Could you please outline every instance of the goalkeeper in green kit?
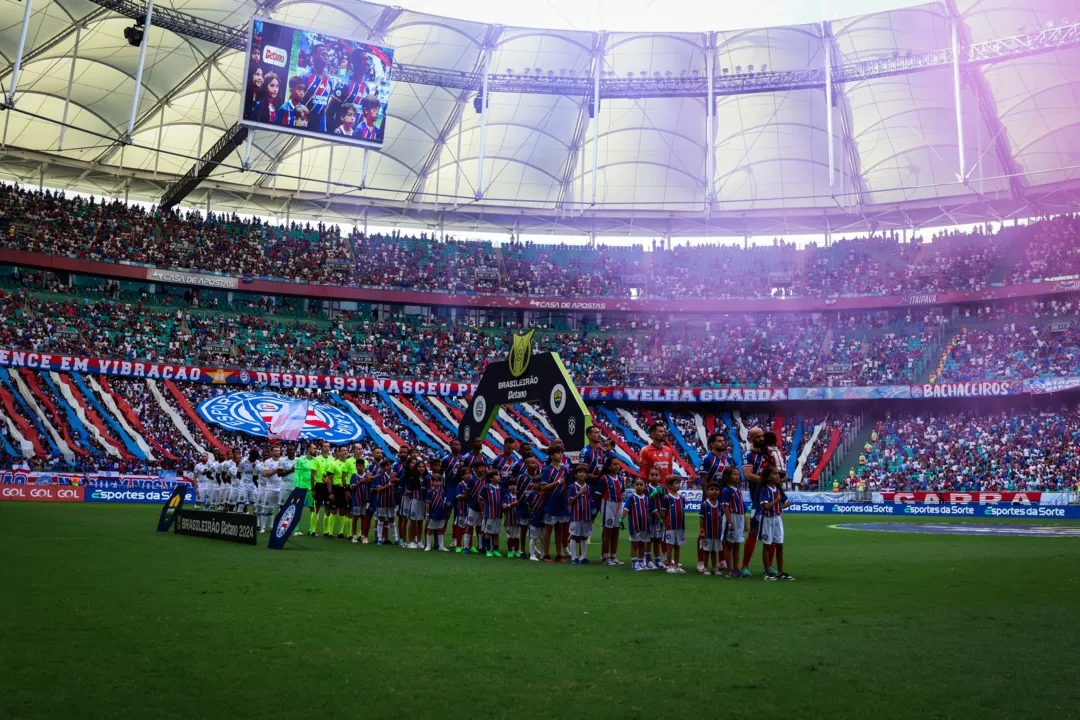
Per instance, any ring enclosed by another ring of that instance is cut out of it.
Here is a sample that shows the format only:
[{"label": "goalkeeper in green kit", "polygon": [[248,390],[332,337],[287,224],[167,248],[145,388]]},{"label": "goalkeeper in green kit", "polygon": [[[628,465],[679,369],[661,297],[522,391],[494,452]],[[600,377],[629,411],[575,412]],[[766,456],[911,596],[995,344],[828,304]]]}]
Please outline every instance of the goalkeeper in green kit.
[{"label": "goalkeeper in green kit", "polygon": [[[307,453],[296,460],[294,471],[294,482],[296,488],[303,488],[307,490],[307,497],[305,504],[309,509],[310,532],[314,534],[317,517],[311,490],[311,480],[312,466],[316,456],[316,447],[314,442],[308,444]],[[299,532],[300,523],[298,521],[297,526]]]}]

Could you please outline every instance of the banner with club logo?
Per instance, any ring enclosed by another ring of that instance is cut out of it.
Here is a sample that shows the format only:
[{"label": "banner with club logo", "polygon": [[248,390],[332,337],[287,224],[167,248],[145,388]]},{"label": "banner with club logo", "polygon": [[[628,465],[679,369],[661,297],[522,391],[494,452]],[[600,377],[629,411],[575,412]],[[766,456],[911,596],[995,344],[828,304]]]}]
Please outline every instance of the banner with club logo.
[{"label": "banner with club logo", "polygon": [[[202,418],[225,429],[237,431],[260,437],[269,437],[271,427],[281,414],[289,412],[293,405],[293,399],[272,392],[247,392],[241,391],[221,394],[201,402],[197,407],[197,411]],[[334,444],[342,444],[358,440],[362,435],[362,430],[358,422],[342,410],[334,406],[317,403],[308,403],[307,415],[299,438],[303,440],[326,440]]]}]

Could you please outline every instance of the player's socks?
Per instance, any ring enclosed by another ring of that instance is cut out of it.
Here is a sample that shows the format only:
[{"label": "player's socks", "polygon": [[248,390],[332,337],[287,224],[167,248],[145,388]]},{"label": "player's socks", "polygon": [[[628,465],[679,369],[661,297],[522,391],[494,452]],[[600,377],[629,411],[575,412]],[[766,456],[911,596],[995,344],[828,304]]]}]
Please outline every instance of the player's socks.
[{"label": "player's socks", "polygon": [[652,553],[648,551],[646,551],[644,555],[644,564],[648,564],[652,562]]},{"label": "player's socks", "polygon": [[579,542],[579,560],[587,560],[587,551],[589,542],[587,537]]},{"label": "player's socks", "polygon": [[313,510],[309,510],[309,532],[314,533],[316,530],[317,512]]},{"label": "player's socks", "polygon": [[756,546],[757,540],[756,535],[752,535],[747,538],[744,546],[742,568],[748,568]]}]

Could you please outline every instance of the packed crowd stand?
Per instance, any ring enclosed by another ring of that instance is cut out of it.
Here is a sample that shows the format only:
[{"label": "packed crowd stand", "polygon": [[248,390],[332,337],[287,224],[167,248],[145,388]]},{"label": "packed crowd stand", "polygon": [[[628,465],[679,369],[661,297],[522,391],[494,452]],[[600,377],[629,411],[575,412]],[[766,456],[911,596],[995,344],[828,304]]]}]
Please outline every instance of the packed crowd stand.
[{"label": "packed crowd stand", "polygon": [[1024,225],[987,224],[965,233],[951,231],[904,242],[897,232],[838,239],[826,246],[811,244],[801,249],[781,239],[762,245],[653,243],[650,253],[643,246],[621,247],[598,244],[582,246],[512,242],[502,247],[501,262],[492,243],[405,233],[369,234],[335,225],[298,223],[278,225],[236,215],[177,211],[161,214],[136,205],[0,184],[0,239],[6,247],[91,260],[122,261],[286,281],[445,292],[520,294],[566,297],[631,297],[662,299],[774,297],[819,297],[978,290],[997,282],[1016,283],[1080,274],[1080,219],[1065,215]]}]

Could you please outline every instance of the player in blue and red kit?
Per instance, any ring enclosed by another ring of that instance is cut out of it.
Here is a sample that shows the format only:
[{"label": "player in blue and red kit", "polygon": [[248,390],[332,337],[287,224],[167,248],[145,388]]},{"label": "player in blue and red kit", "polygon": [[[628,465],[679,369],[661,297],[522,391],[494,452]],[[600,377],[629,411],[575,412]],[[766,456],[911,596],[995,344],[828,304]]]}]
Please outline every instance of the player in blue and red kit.
[{"label": "player in blue and red kit", "polygon": [[[704,490],[711,482],[720,482],[720,473],[724,468],[735,464],[731,454],[726,451],[726,444],[721,433],[715,432],[707,438],[707,446],[709,451],[703,459],[698,474],[699,483],[704,496]],[[697,554],[698,560],[697,571],[701,574],[704,570],[704,552],[701,548],[701,542],[703,529],[699,529],[699,535],[697,545]]]},{"label": "player in blue and red kit", "polygon": [[571,515],[569,544],[572,564],[589,564],[587,557],[588,540],[592,533],[593,518],[592,505],[592,488],[588,481],[589,474],[587,465],[579,464],[574,469],[574,482],[568,489],[568,503]]},{"label": "player in blue and red kit", "polygon": [[441,473],[433,472],[430,478],[430,485],[426,495],[426,508],[427,522],[425,551],[431,551],[433,537],[437,537],[437,550],[444,552],[451,551],[445,547],[445,527],[453,504],[452,497],[448,495],[443,486]]},{"label": "player in blue and red kit", "polygon": [[379,471],[371,479],[370,484],[371,490],[376,500],[376,516],[377,520],[376,535],[377,545],[381,546],[388,541],[388,528],[393,525],[394,511],[394,489],[395,481],[390,472],[393,462],[388,458],[384,458],[379,465]]},{"label": "player in blue and red kit", "polygon": [[[487,464],[482,456],[473,456],[470,466],[471,473],[465,482],[464,488],[466,511],[466,524],[462,544],[464,554],[483,551],[483,546],[481,535],[482,515],[480,505],[479,495],[485,483],[485,477],[487,473]],[[472,539],[476,534],[477,548],[472,550]]]},{"label": "player in blue and red kit", "polygon": [[700,522],[705,531],[702,546],[706,553],[706,564],[705,575],[716,575],[720,573],[718,566],[718,557],[723,553],[723,539],[724,515],[719,501],[720,489],[716,483],[712,483],[706,488],[700,511]]},{"label": "player in blue and red kit", "polygon": [[563,465],[563,450],[561,446],[554,444],[547,449],[548,464],[541,473],[541,489],[545,497],[545,526],[543,542],[545,563],[553,561],[550,551],[552,535],[556,537],[556,553],[555,562],[563,562],[562,549],[562,535],[561,518],[569,515],[566,499],[566,472]]},{"label": "player in blue and red kit", "polygon": [[480,528],[483,535],[481,550],[485,552],[487,557],[503,557],[495,546],[501,531],[502,517],[506,508],[502,491],[499,485],[500,476],[497,470],[491,469],[486,472],[484,478],[484,484],[476,494],[477,502],[481,515],[481,524]]},{"label": "player in blue and red kit", "polygon": [[680,563],[680,548],[686,542],[684,500],[679,494],[681,479],[672,473],[666,478],[667,492],[660,500],[660,509],[664,530],[664,550],[668,574],[684,574],[685,572]]},{"label": "player in blue and red kit", "polygon": [[[784,541],[783,510],[788,504],[784,492],[779,486],[779,472],[773,467],[767,466],[761,475],[763,484],[759,496],[759,507],[761,511],[761,520],[759,530],[759,536],[763,545],[763,553],[766,569],[762,576],[766,580],[794,580],[795,578],[784,571],[784,555],[783,551]],[[773,573],[770,568],[774,558],[777,564],[777,573]]]},{"label": "player in blue and red kit", "polygon": [[617,556],[623,505],[623,479],[621,475],[622,466],[619,457],[612,455],[605,460],[598,483],[601,487],[602,513],[602,554],[605,565],[623,565]]},{"label": "player in blue and red kit", "polygon": [[743,553],[742,568],[741,572],[743,576],[750,576],[749,566],[757,541],[760,518],[759,503],[759,493],[764,484],[761,479],[763,468],[770,466],[775,467],[783,478],[785,473],[777,465],[778,454],[766,444],[766,433],[759,427],[754,427],[747,434],[752,448],[749,456],[744,460],[743,476],[748,486],[753,514]]},{"label": "player in blue and red kit", "polygon": [[738,578],[743,575],[736,567],[736,563],[739,556],[739,547],[745,538],[745,505],[739,485],[739,471],[734,467],[725,467],[721,476],[721,506],[723,510],[725,519],[724,556],[727,564],[729,577]]},{"label": "player in blue and red kit", "polygon": [[637,571],[643,571],[651,569],[646,565],[645,558],[646,549],[651,541],[651,527],[654,519],[652,506],[646,492],[646,483],[642,478],[636,478],[633,491],[625,496],[624,502],[623,517],[628,519],[631,544],[632,570]]}]

